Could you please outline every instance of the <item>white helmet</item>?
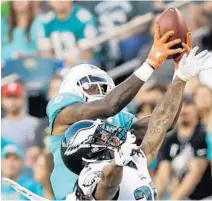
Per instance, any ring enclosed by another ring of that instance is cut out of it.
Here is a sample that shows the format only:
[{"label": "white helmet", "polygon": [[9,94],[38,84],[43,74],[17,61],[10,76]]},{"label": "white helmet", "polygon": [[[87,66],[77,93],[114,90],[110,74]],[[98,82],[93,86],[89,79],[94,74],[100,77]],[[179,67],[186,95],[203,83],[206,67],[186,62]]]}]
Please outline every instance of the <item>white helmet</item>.
[{"label": "white helmet", "polygon": [[[106,72],[95,66],[88,64],[82,64],[74,67],[70,69],[64,77],[59,90],[59,94],[64,93],[73,93],[78,95],[82,97],[87,102],[97,100],[102,98],[110,91],[115,87],[115,85],[113,81],[108,75]],[[99,89],[99,94],[90,95],[84,90],[88,90],[91,85],[97,85]]]}]

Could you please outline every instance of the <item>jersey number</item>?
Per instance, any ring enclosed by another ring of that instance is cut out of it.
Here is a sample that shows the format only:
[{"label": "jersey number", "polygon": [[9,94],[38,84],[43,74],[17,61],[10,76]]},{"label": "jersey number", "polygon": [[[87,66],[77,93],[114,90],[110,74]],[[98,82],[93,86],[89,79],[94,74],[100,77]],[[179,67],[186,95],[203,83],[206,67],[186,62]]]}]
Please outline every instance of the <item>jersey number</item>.
[{"label": "jersey number", "polygon": [[63,58],[64,55],[70,53],[70,51],[76,48],[76,40],[74,34],[70,32],[54,32],[51,34],[51,38],[54,50],[57,57],[62,58]]},{"label": "jersey number", "polygon": [[156,200],[156,198],[157,194],[156,189],[153,184],[152,182],[149,184],[150,186],[151,187],[147,186],[142,186],[138,188],[134,191],[134,196],[136,200],[138,200],[146,198],[146,200]]}]

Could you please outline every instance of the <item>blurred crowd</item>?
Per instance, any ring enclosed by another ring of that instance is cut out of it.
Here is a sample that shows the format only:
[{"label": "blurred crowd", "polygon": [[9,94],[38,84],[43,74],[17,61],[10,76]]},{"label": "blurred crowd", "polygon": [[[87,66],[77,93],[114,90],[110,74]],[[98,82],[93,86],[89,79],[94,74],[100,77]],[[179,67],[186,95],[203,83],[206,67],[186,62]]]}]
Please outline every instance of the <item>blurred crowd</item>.
[{"label": "blurred crowd", "polygon": [[[30,190],[49,199],[55,199],[49,180],[53,165],[53,159],[49,149],[49,135],[48,122],[45,109],[49,100],[57,95],[62,78],[62,74],[66,74],[66,70],[80,63],[90,63],[98,66],[107,71],[138,58],[143,62],[151,46],[152,40],[152,25],[158,16],[172,1],[139,2],[121,1],[97,1],[93,2],[79,1],[1,1],[1,43],[2,51],[1,58],[3,79],[2,88],[1,148],[2,177],[7,177],[16,181]],[[201,76],[192,80],[187,84],[178,123],[174,129],[168,134],[157,158],[149,167],[152,177],[158,190],[159,199],[201,199],[211,194],[212,178],[212,78],[207,74],[202,74]],[[166,68],[160,70],[140,91],[128,107],[129,111],[133,113],[139,118],[151,114],[155,106],[162,98],[173,75],[173,67],[170,59]],[[198,37],[198,45],[203,49],[212,50],[212,2],[195,2],[188,5],[189,12],[188,23],[192,32],[205,33]],[[114,30],[131,22],[138,22],[139,17],[149,12],[154,13],[154,17],[150,23],[126,31],[108,39],[101,43],[98,38],[106,35]],[[18,200],[26,199],[6,184],[2,183],[2,200]],[[115,80],[116,84],[122,81],[128,74],[119,77]]]}]

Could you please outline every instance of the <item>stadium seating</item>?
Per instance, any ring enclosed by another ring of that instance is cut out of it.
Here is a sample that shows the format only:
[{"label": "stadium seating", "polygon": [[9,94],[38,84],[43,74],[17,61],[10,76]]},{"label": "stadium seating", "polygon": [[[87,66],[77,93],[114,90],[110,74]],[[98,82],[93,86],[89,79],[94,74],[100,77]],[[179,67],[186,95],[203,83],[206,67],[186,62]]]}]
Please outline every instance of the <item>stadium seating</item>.
[{"label": "stadium seating", "polygon": [[57,69],[57,64],[56,60],[52,59],[47,59],[36,57],[26,57],[21,59],[15,60],[11,60],[7,62],[6,63],[2,71],[3,76],[7,76],[11,74],[17,74],[20,78],[25,84],[27,91],[28,89],[29,95],[36,95],[40,93],[41,92],[46,92],[48,88],[49,82],[52,76],[56,73]]}]

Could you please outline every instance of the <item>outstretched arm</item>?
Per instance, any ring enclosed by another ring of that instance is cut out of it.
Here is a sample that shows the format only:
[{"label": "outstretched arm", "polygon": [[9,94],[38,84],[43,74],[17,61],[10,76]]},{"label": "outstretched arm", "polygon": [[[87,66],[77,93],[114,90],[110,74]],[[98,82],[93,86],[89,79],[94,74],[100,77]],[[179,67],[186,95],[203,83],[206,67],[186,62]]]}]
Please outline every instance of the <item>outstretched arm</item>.
[{"label": "outstretched arm", "polygon": [[[150,115],[139,120],[132,126],[133,132],[136,136],[137,140],[138,138],[138,142],[140,145],[146,133],[148,126],[149,121],[151,116]],[[178,69],[179,65],[179,63],[181,59],[185,52],[187,55],[189,54],[192,47],[192,35],[190,31],[188,31],[186,35],[186,43],[187,47],[185,49],[178,57],[173,60],[174,62],[175,69]],[[177,120],[178,120],[182,105],[182,100],[177,114],[174,121],[173,122],[171,126],[167,131],[169,132],[170,131],[175,127]]]},{"label": "outstretched arm", "polygon": [[[151,115],[149,115],[147,116],[142,118],[138,120],[133,124],[131,128],[131,132],[136,136],[136,144],[139,145],[141,144],[146,133],[148,128],[148,124],[151,117]],[[174,129],[175,126],[178,120],[182,105],[182,101],[181,101],[179,109],[177,114],[171,126],[167,131],[168,132],[169,132]]]},{"label": "outstretched arm", "polygon": [[[141,141],[142,142],[147,130],[149,121],[151,116],[150,115],[139,120],[132,126],[133,132],[136,136],[138,140],[138,144],[140,142],[141,145]],[[192,35],[190,31],[188,31],[186,35],[186,45],[185,49],[178,57],[173,60],[174,62],[175,69],[178,69],[179,67],[179,63],[181,59],[186,52],[187,56],[190,52],[192,47]],[[178,112],[172,124],[168,130],[166,131],[168,132],[175,128],[176,123],[178,120],[182,105],[182,101],[181,100],[180,106],[178,110]]]},{"label": "outstretched arm", "polygon": [[159,150],[164,139],[166,133],[173,123],[175,119],[180,107],[184,89],[186,84],[186,82],[182,80],[178,77],[176,77],[169,87],[166,93],[159,104],[156,107],[153,112],[151,116],[146,135],[145,136],[142,143],[142,147],[141,147],[144,152],[145,153],[149,164],[155,158]]},{"label": "outstretched arm", "polygon": [[[150,119],[147,132],[141,145],[142,150],[144,151],[147,157],[149,164],[155,158],[160,148],[166,133],[173,123],[179,110],[181,103],[182,97],[186,82],[190,80],[192,77],[196,76],[200,72],[211,68],[208,64],[211,58],[211,54],[207,52],[209,51],[204,51],[196,55],[198,48],[199,47],[195,47],[188,56],[184,55],[179,64],[179,68],[176,71],[176,76],[174,80],[169,87],[166,93],[161,101],[156,107],[153,112]],[[183,44],[184,48],[188,48],[187,44]]]},{"label": "outstretched arm", "polygon": [[149,78],[155,69],[159,68],[169,55],[173,55],[182,51],[181,47],[180,49],[170,49],[175,45],[181,43],[180,38],[170,42],[166,42],[170,36],[174,34],[174,31],[169,31],[161,37],[160,36],[159,26],[156,26],[155,30],[154,41],[152,48],[146,61],[142,66],[138,69],[125,81],[119,85],[108,94],[102,99],[95,101],[87,103],[78,103],[72,106],[67,107],[62,110],[55,119],[53,131],[53,135],[57,135],[63,132],[67,127],[69,125],[81,120],[86,119],[106,118],[112,116],[113,116],[123,109],[134,97],[142,86]]}]

